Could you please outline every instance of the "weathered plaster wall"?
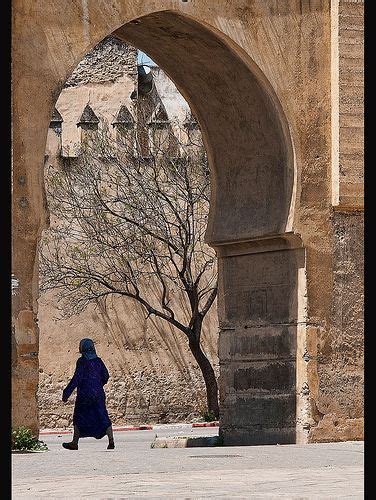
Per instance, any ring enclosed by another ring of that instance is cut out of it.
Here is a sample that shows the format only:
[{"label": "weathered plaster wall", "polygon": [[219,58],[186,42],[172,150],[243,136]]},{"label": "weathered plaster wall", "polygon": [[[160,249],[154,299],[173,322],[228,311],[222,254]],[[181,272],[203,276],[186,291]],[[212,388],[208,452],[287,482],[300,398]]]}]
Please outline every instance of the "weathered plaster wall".
[{"label": "weathered plaster wall", "polygon": [[[67,157],[73,157],[78,155],[81,141],[81,129],[77,127],[77,123],[87,103],[90,103],[90,106],[96,115],[101,117],[109,123],[109,128],[110,132],[115,132],[110,123],[114,120],[122,104],[125,104],[132,113],[133,106],[130,95],[135,85],[130,78],[123,76],[114,83],[105,85],[101,84],[91,83],[76,87],[69,87],[63,91],[57,103],[56,107],[64,119],[62,131],[62,156]],[[108,97],[112,94],[112,98]]]},{"label": "weathered plaster wall", "polygon": [[90,83],[107,83],[114,82],[126,75],[135,82],[137,78],[137,49],[120,41],[114,37],[110,36],[100,42],[89,52],[85,56],[79,63],[65,83],[64,87],[70,87],[81,86]]},{"label": "weathered plaster wall", "polygon": [[81,129],[76,126],[87,103],[96,115],[109,124],[109,131],[115,133],[115,129],[111,125],[115,119],[122,105],[126,105],[131,114],[135,115],[134,106],[131,96],[137,85],[137,49],[120,41],[114,37],[107,37],[85,56],[75,69],[65,85],[56,103],[56,108],[60,113],[64,120],[62,128],[61,145],[61,153],[63,157],[73,157],[79,154],[81,139]]},{"label": "weathered plaster wall", "polygon": [[[88,337],[95,339],[97,354],[105,361],[110,373],[110,379],[105,388],[109,413],[114,425],[153,423],[191,420],[200,416],[200,412],[206,409],[206,393],[201,373],[187,346],[185,336],[158,319],[146,319],[142,308],[130,300],[112,300],[106,308],[90,308],[78,316],[62,320],[53,305],[55,301],[52,294],[46,294],[39,300],[40,334],[40,368],[38,397],[41,428],[50,428],[72,426],[73,398],[65,405],[61,400],[62,390],[73,374],[78,355],[78,345],[81,338]],[[218,373],[217,339],[218,335],[216,310],[214,306],[203,324],[203,347]]]},{"label": "weathered plaster wall", "polygon": [[363,310],[364,304],[363,275],[364,255],[363,235],[364,213],[364,155],[363,151],[364,121],[364,35],[364,0],[336,0],[331,3],[332,43],[332,200],[333,210],[331,215],[333,264],[333,281],[331,315],[325,329],[312,327],[307,334],[309,338],[308,363],[313,374],[311,388],[313,396],[311,400],[312,416],[315,421],[311,435],[312,441],[328,441],[360,439],[364,436],[363,410],[364,330]]},{"label": "weathered plaster wall", "polygon": [[312,437],[315,441],[342,440],[359,439],[363,434],[364,350],[364,321],[363,317],[364,303],[364,247],[363,243],[364,233],[364,221],[363,212],[333,212],[335,262],[334,277],[333,316],[330,334],[318,336],[316,352],[318,375],[318,387],[320,398],[318,405],[314,407],[313,415],[318,425],[313,429]]},{"label": "weathered plaster wall", "polygon": [[168,116],[173,120],[177,120],[183,124],[187,114],[191,112],[190,111],[189,105],[183,97],[177,90],[175,85],[170,78],[169,79],[161,67],[151,67],[156,90],[166,110]]},{"label": "weathered plaster wall", "polygon": [[[60,395],[73,373],[78,353],[77,345],[82,337],[89,337],[95,340],[97,351],[103,358],[110,372],[110,380],[106,388],[107,404],[113,424],[167,422],[181,421],[198,417],[206,407],[206,395],[202,375],[189,350],[184,335],[158,319],[146,320],[144,310],[130,299],[126,300],[113,299],[107,309],[92,308],[70,319],[62,319],[54,293],[41,294],[38,313],[40,334],[38,403],[41,428],[72,426],[72,407],[74,398],[67,404],[62,403]],[[46,145],[46,165],[58,172],[63,166],[63,159],[76,156],[80,148],[80,130],[76,125],[87,102],[98,118],[107,120],[110,126],[121,107],[124,103],[137,120],[137,110],[144,105],[143,100],[129,98],[137,85],[137,50],[113,38],[107,38],[83,59],[73,73],[57,100],[56,107],[62,118],[61,133],[50,128]],[[189,107],[174,85],[160,68],[153,68],[153,73],[156,78],[156,97],[165,104],[168,118],[184,120]],[[217,342],[218,338],[218,321],[215,305],[204,322],[203,347],[218,374]],[[177,317],[187,318],[186,301],[182,296],[173,306]],[[147,297],[152,294],[154,288],[150,284],[146,291]],[[55,217],[50,218],[50,228],[56,224]],[[44,180],[48,184],[48,174]]]},{"label": "weathered plaster wall", "polygon": [[337,102],[333,108],[333,123],[335,127],[333,136],[333,204],[344,208],[361,209],[364,203],[364,79],[364,0],[337,0],[332,2],[332,20],[334,37],[332,41],[333,61],[332,75],[333,81],[333,92],[335,93]]}]

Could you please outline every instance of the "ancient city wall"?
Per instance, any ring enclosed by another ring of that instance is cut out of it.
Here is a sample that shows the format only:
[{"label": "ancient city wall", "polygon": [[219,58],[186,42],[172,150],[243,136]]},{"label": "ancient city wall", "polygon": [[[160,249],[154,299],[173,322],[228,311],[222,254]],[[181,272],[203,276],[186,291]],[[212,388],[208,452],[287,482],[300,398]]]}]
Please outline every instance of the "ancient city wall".
[{"label": "ancient city wall", "polygon": [[321,395],[319,403],[312,406],[312,415],[317,424],[311,433],[314,441],[327,441],[329,435],[332,440],[360,439],[363,435],[364,338],[364,172],[364,2],[360,0],[339,0],[332,3],[332,117],[332,195],[333,211],[331,217],[333,245],[333,293],[330,323],[326,336],[320,332],[313,335],[315,346],[312,358],[317,360],[317,390]]},{"label": "ancient city wall", "polygon": [[[61,392],[73,374],[78,352],[78,344],[81,338],[88,337],[95,339],[97,351],[106,363],[110,373],[110,380],[106,388],[109,413],[114,424],[135,424],[191,420],[198,417],[206,408],[206,396],[202,375],[190,352],[184,335],[159,319],[147,319],[143,308],[130,299],[113,298],[107,306],[92,307],[80,314],[68,319],[61,316],[54,293],[50,292],[41,295],[39,302],[39,325],[40,331],[38,400],[41,427],[47,428],[71,426],[74,397],[67,405],[61,402]],[[147,108],[148,114],[152,114],[157,103],[161,101],[171,118],[176,116],[183,122],[188,106],[173,84],[160,68],[154,68],[153,72],[157,81],[152,95],[130,99],[133,92],[137,90],[137,50],[113,37],[108,37],[89,53],[77,67],[67,82],[56,104],[62,121],[57,129],[53,124],[49,130],[46,148],[46,166],[58,170],[63,168],[64,160],[77,156],[80,144],[80,137],[77,122],[87,102],[98,117],[111,123],[116,117],[121,105],[126,105],[136,119],[144,114],[140,108]],[[204,348],[218,375],[218,356],[217,352],[218,324],[215,304],[204,322],[203,337]],[[174,308],[177,316],[186,317],[186,301],[181,295]],[[146,296],[153,293],[153,287],[146,288]],[[143,127],[147,135],[148,123],[142,123]],[[51,228],[56,221],[51,217]]]},{"label": "ancient city wall", "polygon": [[[61,392],[73,374],[78,352],[78,345],[81,338],[87,337],[95,339],[97,353],[106,363],[111,377],[106,387],[109,415],[115,425],[183,421],[195,419],[206,409],[205,388],[201,373],[187,347],[184,335],[157,319],[146,319],[142,308],[130,300],[113,300],[113,305],[95,310],[92,306],[85,312],[69,319],[58,319],[52,296],[44,295],[40,301],[39,325],[41,329],[40,346],[40,367],[38,397],[40,416],[40,424],[42,428],[64,427],[72,424],[73,397],[66,405],[61,400]],[[214,306],[203,326],[203,347],[218,372],[216,310]]]}]

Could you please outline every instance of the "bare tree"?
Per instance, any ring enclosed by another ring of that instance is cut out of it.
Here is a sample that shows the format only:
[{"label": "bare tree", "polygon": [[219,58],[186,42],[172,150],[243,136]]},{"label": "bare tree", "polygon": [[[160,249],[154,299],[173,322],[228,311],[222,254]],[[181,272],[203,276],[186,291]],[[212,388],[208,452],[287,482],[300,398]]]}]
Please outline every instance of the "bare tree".
[{"label": "bare tree", "polygon": [[[115,139],[105,124],[97,131],[86,137],[80,156],[58,169],[53,167],[46,175],[46,186],[50,212],[55,221],[50,230],[45,232],[42,240],[40,261],[41,291],[56,290],[59,306],[67,315],[78,314],[90,303],[97,303],[114,294],[131,298],[142,305],[148,316],[154,315],[171,324],[185,335],[191,352],[200,368],[205,382],[208,408],[218,419],[219,414],[217,382],[213,368],[201,345],[202,322],[217,296],[217,271],[214,251],[204,243],[210,196],[209,173],[204,149],[190,140],[190,135],[182,126],[168,127],[157,125],[150,128],[148,153],[145,157],[145,144],[141,147],[132,130],[119,128]],[[187,302],[189,317],[175,310],[173,296],[179,293]]]}]

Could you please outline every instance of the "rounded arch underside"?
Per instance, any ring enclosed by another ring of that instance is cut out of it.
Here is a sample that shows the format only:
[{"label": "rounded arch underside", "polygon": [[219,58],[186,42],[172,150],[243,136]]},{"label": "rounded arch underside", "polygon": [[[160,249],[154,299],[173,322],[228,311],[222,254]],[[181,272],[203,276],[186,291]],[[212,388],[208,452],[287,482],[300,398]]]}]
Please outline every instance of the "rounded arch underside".
[{"label": "rounded arch underside", "polygon": [[171,11],[160,11],[128,22],[113,34],[136,46],[148,54],[170,76],[189,103],[199,120],[208,154],[212,177],[212,201],[206,239],[212,244],[240,241],[285,233],[289,215],[294,183],[292,146],[285,119],[267,82],[260,79],[260,73],[251,61],[245,62],[242,55],[214,31],[191,19]]}]

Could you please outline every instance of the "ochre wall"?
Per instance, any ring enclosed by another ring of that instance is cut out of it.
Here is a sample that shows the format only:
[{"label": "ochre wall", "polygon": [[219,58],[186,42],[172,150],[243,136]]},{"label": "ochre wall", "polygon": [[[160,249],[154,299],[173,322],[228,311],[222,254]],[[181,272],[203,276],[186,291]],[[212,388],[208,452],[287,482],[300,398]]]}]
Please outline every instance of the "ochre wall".
[{"label": "ochre wall", "polygon": [[[73,374],[78,356],[78,346],[81,338],[88,337],[95,341],[97,354],[104,360],[110,373],[110,379],[105,388],[109,415],[114,425],[123,425],[165,422],[193,421],[206,409],[205,387],[201,373],[188,348],[185,336],[161,320],[146,318],[143,308],[130,299],[112,299],[106,307],[90,307],[80,315],[63,320],[54,306],[56,300],[52,293],[42,297],[39,303],[40,329],[40,371],[38,395],[41,428],[64,428],[72,425],[74,396],[65,405],[61,400],[62,391]],[[218,337],[216,307],[213,307],[204,322],[202,344],[218,375],[217,341]]]},{"label": "ochre wall", "polygon": [[[113,31],[148,53],[172,78],[193,109],[202,128],[212,174],[213,197],[206,239],[218,249],[221,287],[218,305],[220,318],[225,315],[231,295],[226,278],[231,262],[241,254],[248,256],[233,267],[238,283],[242,283],[242,266],[262,265],[254,279],[251,274],[242,284],[262,291],[249,306],[239,304],[239,312],[226,327],[237,337],[244,322],[241,311],[248,310],[248,322],[252,326],[257,352],[265,344],[264,335],[257,335],[257,328],[263,328],[266,336],[282,335],[278,312],[282,308],[267,305],[280,302],[296,334],[296,380],[286,388],[278,384],[277,373],[268,385],[259,370],[260,386],[235,382],[234,375],[243,353],[232,353],[229,360],[220,360],[222,381],[221,398],[222,403],[221,428],[226,442],[251,443],[258,428],[265,443],[278,439],[303,441],[362,439],[361,360],[358,356],[362,332],[360,309],[356,309],[350,323],[339,322],[337,288],[342,286],[343,304],[349,303],[348,293],[355,287],[361,292],[361,272],[348,273],[346,287],[338,277],[340,245],[336,244],[336,224],[346,227],[349,243],[358,235],[362,204],[341,207],[332,194],[338,189],[339,177],[334,160],[335,151],[343,152],[347,142],[339,131],[339,118],[345,109],[338,104],[345,91],[341,84],[347,76],[335,63],[343,48],[334,49],[339,36],[333,36],[336,16],[344,3],[359,27],[362,3],[358,1],[341,1],[338,10],[330,0],[279,0],[183,2],[177,0],[98,3],[93,1],[81,2],[62,3],[15,0],[13,30],[14,263],[13,271],[19,282],[14,304],[14,424],[24,423],[37,429],[35,393],[38,379],[38,329],[35,322],[37,307],[37,242],[45,220],[42,167],[47,128],[53,107],[64,82],[83,55],[99,41]],[[353,328],[352,322],[356,323],[355,351],[349,350],[351,363],[342,364],[341,387],[336,384],[342,347]],[[246,408],[252,400],[266,409],[252,422],[245,411],[240,416],[230,416],[234,408]],[[353,215],[353,229],[344,220],[339,224],[333,205],[341,213],[347,208]],[[275,282],[280,261],[289,266],[283,281]],[[348,162],[356,185],[361,184],[359,165]],[[260,363],[251,357],[241,367],[251,373]],[[292,436],[294,410],[302,416],[296,436]],[[284,285],[289,292],[275,295],[273,285]],[[350,391],[353,373],[358,377],[357,390]],[[265,361],[270,368],[275,362],[269,349]],[[350,84],[346,89],[351,98],[359,91]],[[295,391],[296,409],[288,402]],[[354,29],[356,39],[362,39],[361,31]],[[260,258],[254,255],[267,252],[270,257]],[[349,396],[344,400],[341,395],[343,388]],[[248,301],[246,292],[238,300]],[[346,263],[355,259],[349,252]]]},{"label": "ochre wall", "polygon": [[[200,413],[206,409],[205,387],[201,373],[188,348],[186,337],[167,323],[156,318],[146,319],[145,310],[129,298],[115,298],[97,308],[92,307],[73,317],[67,319],[59,308],[56,295],[51,292],[41,294],[38,300],[39,335],[39,374],[38,397],[40,428],[62,428],[72,426],[74,396],[66,405],[61,400],[62,391],[73,374],[78,354],[78,345],[81,338],[90,337],[95,341],[97,352],[105,362],[110,374],[110,379],[106,387],[107,405],[112,422],[116,425],[182,421],[200,417]],[[45,164],[45,182],[47,187],[51,175],[60,173],[66,159],[77,156],[80,148],[80,128],[76,125],[87,103],[99,119],[107,121],[110,132],[117,133],[111,125],[122,105],[126,105],[137,121],[139,115],[144,119],[145,106],[150,107],[150,114],[155,109],[154,100],[161,99],[171,123],[178,116],[181,128],[189,107],[176,88],[160,68],[154,68],[155,90],[152,96],[140,96],[132,101],[131,96],[137,85],[137,53],[135,48],[109,37],[89,52],[75,69],[58,98],[56,107],[63,121],[56,131],[51,124],[47,138]],[[202,345],[218,375],[218,322],[215,303],[203,324]],[[189,322],[187,304],[182,294],[174,293],[174,310],[176,317]],[[151,297],[159,285],[145,285],[145,295]],[[57,224],[56,217],[51,212],[48,231]]]}]

